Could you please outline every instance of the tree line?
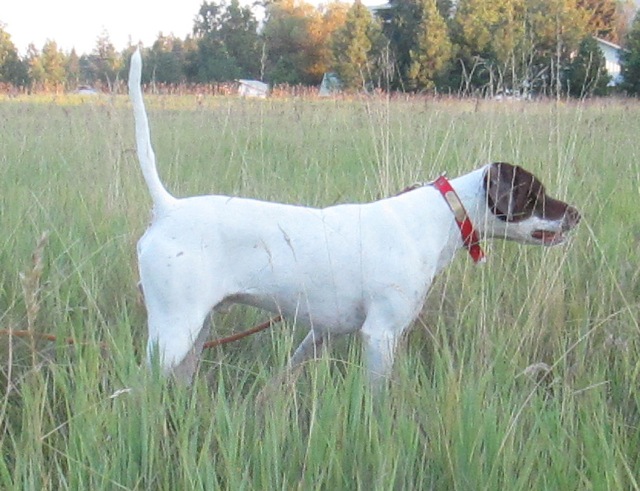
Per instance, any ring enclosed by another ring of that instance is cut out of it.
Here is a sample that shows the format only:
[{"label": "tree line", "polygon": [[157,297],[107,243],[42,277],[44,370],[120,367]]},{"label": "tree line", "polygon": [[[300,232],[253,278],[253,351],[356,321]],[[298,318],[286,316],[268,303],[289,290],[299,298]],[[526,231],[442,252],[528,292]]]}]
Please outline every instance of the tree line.
[{"label": "tree line", "polygon": [[[230,81],[243,78],[263,80],[271,84],[318,85],[326,72],[334,72],[346,91],[377,90],[485,95],[510,94],[525,96],[531,94],[582,96],[607,94],[609,79],[604,66],[605,61],[594,37],[626,46],[622,58],[623,90],[631,94],[640,93],[640,20],[629,23],[634,11],[631,0],[392,0],[388,5],[373,12],[358,0],[351,4],[333,2],[317,8],[301,0],[263,0],[264,19],[258,21],[254,8],[241,5],[238,0],[204,1],[194,19],[192,34],[183,39],[160,34],[151,47],[145,48],[144,82],[161,84],[205,84]],[[98,36],[94,50],[90,54],[64,53],[54,41],[47,41],[41,50],[31,45],[25,57],[20,57],[8,33],[0,23],[0,83],[32,89],[69,90],[81,85],[99,85],[108,90],[119,80],[125,80],[133,45],[118,53],[105,32]]]}]

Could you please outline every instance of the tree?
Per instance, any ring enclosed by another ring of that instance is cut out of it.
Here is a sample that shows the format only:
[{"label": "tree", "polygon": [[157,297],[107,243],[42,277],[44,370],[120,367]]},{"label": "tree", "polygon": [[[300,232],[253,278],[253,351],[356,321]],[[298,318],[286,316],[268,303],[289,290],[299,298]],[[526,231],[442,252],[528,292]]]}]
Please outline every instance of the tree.
[{"label": "tree", "polygon": [[334,32],[331,44],[333,60],[333,65],[344,86],[351,89],[362,86],[368,58],[372,45],[367,33],[371,18],[365,10],[361,2],[356,0],[347,13],[345,23]]},{"label": "tree", "polygon": [[624,43],[631,24],[630,20],[633,19],[636,9],[634,0],[617,0],[616,13],[614,20],[613,32],[609,41],[619,44]]},{"label": "tree", "polygon": [[17,50],[11,39],[10,35],[4,30],[4,25],[0,22],[0,83],[7,83],[19,86],[26,85],[28,76],[27,68],[24,63],[20,60]]},{"label": "tree", "polygon": [[640,12],[635,17],[625,40],[625,50],[622,51],[621,58],[621,74],[623,81],[621,88],[631,95],[635,96],[640,95]]},{"label": "tree", "polygon": [[615,42],[615,38],[616,20],[618,4],[617,0],[578,0],[578,7],[587,12],[587,31],[593,36],[599,37],[610,41]]},{"label": "tree", "polygon": [[345,87],[352,89],[365,86],[375,81],[378,77],[378,70],[382,45],[382,32],[379,22],[373,18],[370,12],[359,0],[356,0],[347,13],[345,24],[335,31],[332,41],[332,49],[335,69]]},{"label": "tree", "polygon": [[122,58],[116,50],[111,41],[107,31],[103,31],[98,37],[96,41],[96,45],[92,53],[89,58],[92,66],[91,67],[95,80],[99,81],[108,86],[110,91],[120,72],[123,62]]},{"label": "tree", "polygon": [[605,67],[605,58],[596,41],[592,36],[587,36],[580,45],[578,52],[570,64],[565,76],[567,91],[568,95],[575,97],[600,96],[606,95],[607,91],[607,87],[610,79]]},{"label": "tree", "polygon": [[80,58],[76,52],[74,48],[66,59],[65,63],[65,67],[67,84],[73,87],[80,85],[81,77]]},{"label": "tree", "polygon": [[66,63],[66,57],[63,52],[59,49],[55,41],[47,41],[43,47],[41,57],[41,61],[45,74],[45,80],[47,88],[57,90],[62,89],[66,81],[66,71],[65,67]]},{"label": "tree", "polygon": [[408,75],[412,88],[420,90],[430,90],[435,88],[438,80],[447,70],[453,55],[453,47],[450,40],[447,26],[439,10],[435,0],[424,0],[422,11],[422,21],[419,26],[416,49],[410,51],[411,63]]},{"label": "tree", "polygon": [[578,5],[578,0],[527,0],[525,18],[527,28],[527,36],[528,42],[525,50],[526,66],[526,78],[531,89],[539,93],[560,97],[565,88],[563,77],[570,65],[572,56],[576,53],[582,40],[590,34],[587,28],[589,16],[589,12]]},{"label": "tree", "polygon": [[267,5],[266,12],[266,19],[262,35],[264,41],[266,78],[275,83],[304,84],[315,85],[321,81],[322,75],[316,68],[318,61],[322,58],[325,47],[317,43],[317,37],[313,32],[322,22],[321,13],[310,4],[300,0],[275,0]]},{"label": "tree", "polygon": [[203,2],[195,21],[193,30],[197,47],[195,51],[190,57],[187,72],[190,78],[195,82],[226,81],[241,78],[256,78],[260,76],[260,45],[257,30],[258,24],[250,7],[241,7],[238,0],[232,0],[228,4],[223,0],[218,3],[212,2]]},{"label": "tree", "polygon": [[185,42],[178,38],[173,36],[165,36],[160,33],[153,45],[147,57],[147,61],[145,65],[145,70],[148,75],[147,79],[157,83],[170,84],[178,84],[186,81],[186,76],[185,71],[186,57]]},{"label": "tree", "polygon": [[28,67],[28,74],[31,84],[43,84],[46,76],[44,68],[41,59],[40,52],[33,43],[30,43],[27,49],[27,53],[26,60]]},{"label": "tree", "polygon": [[314,79],[321,80],[325,73],[333,70],[333,64],[332,39],[336,31],[345,25],[350,6],[344,2],[334,1],[325,6],[321,5],[319,9],[320,15],[314,16],[312,21],[308,27],[310,35],[314,44],[317,48],[312,57],[311,62],[307,70],[307,74]]},{"label": "tree", "polygon": [[459,48],[458,53],[460,78],[464,92],[476,88],[482,88],[490,91],[519,90],[524,76],[523,64],[525,59],[526,43],[525,0],[497,0],[493,2],[482,0],[461,0],[454,16],[452,30],[453,40]]},{"label": "tree", "polygon": [[51,90],[57,91],[63,88],[66,81],[66,58],[63,52],[59,50],[55,41],[49,40],[45,42],[41,53],[32,45],[29,46],[28,53],[29,75],[31,80],[41,88],[48,91]]},{"label": "tree", "polygon": [[[409,71],[412,63],[411,52],[417,52],[417,36],[422,18],[422,11],[421,0],[390,0],[391,8],[379,11],[378,15],[381,19],[383,32],[389,44],[389,48],[397,77],[392,80],[392,88],[405,90],[409,77]],[[450,10],[450,4],[442,8]]]}]

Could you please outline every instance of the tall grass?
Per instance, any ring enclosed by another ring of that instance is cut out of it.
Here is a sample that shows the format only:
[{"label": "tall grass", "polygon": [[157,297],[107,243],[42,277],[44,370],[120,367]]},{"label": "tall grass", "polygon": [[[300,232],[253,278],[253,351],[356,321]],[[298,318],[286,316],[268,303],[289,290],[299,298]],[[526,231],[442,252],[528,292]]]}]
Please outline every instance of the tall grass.
[{"label": "tall grass", "polygon": [[[125,99],[0,100],[0,330],[34,330],[33,337],[0,337],[0,380],[4,389],[0,402],[0,489],[523,489],[638,489],[640,469],[639,342],[640,246],[640,106],[632,102],[499,104],[493,102],[242,100],[219,98],[148,98],[154,144],[163,181],[178,196],[216,192],[316,206],[374,199],[397,191],[413,181],[432,179],[445,169],[452,177],[493,159],[518,163],[537,173],[552,193],[575,204],[585,216],[570,244],[547,250],[497,241],[487,244],[489,263],[477,268],[463,253],[435,283],[413,331],[403,343],[389,391],[377,397],[367,391],[356,340],[340,339],[291,386],[274,383],[302,333],[289,323],[206,354],[193,388],[173,386],[143,368],[146,317],[137,288],[135,244],[148,222],[150,203],[135,159],[132,117]],[[240,308],[215,318],[217,336],[263,321],[264,313]],[[43,340],[37,333],[56,334],[57,342]]]}]

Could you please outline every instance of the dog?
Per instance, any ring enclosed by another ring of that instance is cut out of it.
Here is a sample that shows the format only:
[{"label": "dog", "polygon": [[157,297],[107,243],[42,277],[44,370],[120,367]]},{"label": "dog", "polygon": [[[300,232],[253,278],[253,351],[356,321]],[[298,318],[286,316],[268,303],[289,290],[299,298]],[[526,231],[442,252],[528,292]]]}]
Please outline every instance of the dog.
[{"label": "dog", "polygon": [[158,175],[140,83],[142,62],[139,50],[132,56],[129,80],[129,91],[134,113],[137,150],[142,172],[153,202],[152,222],[137,244],[140,278],[148,316],[148,361],[157,360],[164,372],[190,383],[206,336],[203,325],[209,314],[235,304],[245,304],[279,314],[309,328],[309,332],[292,356],[289,365],[293,368],[313,357],[329,335],[360,332],[364,345],[366,367],[372,384],[377,386],[390,376],[397,342],[418,315],[434,277],[452,260],[457,250],[466,247],[477,262],[483,259],[480,241],[494,237],[528,244],[549,246],[562,243],[581,218],[575,207],[547,195],[542,183],[523,168],[505,163],[493,163],[449,181],[443,177],[433,183],[415,186],[394,197],[363,204],[342,204],[321,209],[219,195],[174,198],[164,187]]}]

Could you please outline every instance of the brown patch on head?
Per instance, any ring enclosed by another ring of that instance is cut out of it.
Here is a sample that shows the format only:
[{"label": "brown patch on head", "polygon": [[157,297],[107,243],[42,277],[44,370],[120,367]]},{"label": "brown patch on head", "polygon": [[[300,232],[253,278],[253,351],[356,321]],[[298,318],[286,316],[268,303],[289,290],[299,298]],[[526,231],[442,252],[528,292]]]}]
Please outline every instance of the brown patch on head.
[{"label": "brown patch on head", "polygon": [[561,220],[567,215],[572,215],[576,223],[579,218],[578,211],[562,201],[552,198],[546,194],[545,189],[541,182],[532,174],[518,166],[500,162],[491,164],[486,174],[485,187],[487,194],[487,203],[489,208],[496,217],[506,222],[515,223],[535,216],[541,219],[550,220]]}]

